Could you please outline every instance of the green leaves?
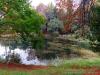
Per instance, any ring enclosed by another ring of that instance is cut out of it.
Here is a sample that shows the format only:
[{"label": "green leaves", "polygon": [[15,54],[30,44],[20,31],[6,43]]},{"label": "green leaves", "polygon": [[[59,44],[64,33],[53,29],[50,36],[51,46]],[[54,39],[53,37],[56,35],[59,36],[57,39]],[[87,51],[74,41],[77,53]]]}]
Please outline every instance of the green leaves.
[{"label": "green leaves", "polygon": [[92,16],[91,19],[91,31],[93,35],[93,39],[96,40],[100,41],[100,6],[99,5],[95,5],[95,7],[93,9],[93,15],[90,16]]},{"label": "green leaves", "polygon": [[[45,22],[45,21],[44,17],[38,14],[29,4],[29,0],[0,0],[0,11],[2,11],[6,14],[2,15],[5,17],[1,19],[0,22],[0,29],[1,31],[3,27],[4,29],[6,30],[2,32],[5,32],[7,29],[12,28],[12,30],[16,31],[16,33],[18,33],[20,35],[22,44],[26,44],[25,47],[27,44],[27,48],[30,42],[31,42],[32,47],[37,48],[35,47],[36,45],[36,41],[32,41],[35,40],[39,41],[37,43],[38,45],[41,41],[42,42],[43,39],[41,31],[41,24],[42,26]],[[34,36],[36,33],[37,37]],[[5,28],[8,27],[10,28]],[[40,46],[39,44],[38,46]]]}]

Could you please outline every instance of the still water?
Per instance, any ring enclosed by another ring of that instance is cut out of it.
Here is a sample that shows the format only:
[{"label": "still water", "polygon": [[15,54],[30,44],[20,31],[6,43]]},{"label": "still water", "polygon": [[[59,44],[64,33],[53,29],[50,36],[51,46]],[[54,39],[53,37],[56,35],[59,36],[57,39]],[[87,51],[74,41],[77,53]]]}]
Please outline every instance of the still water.
[{"label": "still water", "polygon": [[[18,53],[21,59],[22,64],[31,65],[29,64],[33,65],[31,64],[36,65],[47,65],[47,62],[45,61],[40,61],[36,56],[35,59],[29,60],[27,60],[28,52],[24,50],[19,49],[17,48],[18,49],[12,50],[11,51],[12,54],[14,50],[14,52],[14,53]],[[5,59],[6,51],[9,52],[9,47],[5,47],[1,45],[0,46],[0,57]]]}]

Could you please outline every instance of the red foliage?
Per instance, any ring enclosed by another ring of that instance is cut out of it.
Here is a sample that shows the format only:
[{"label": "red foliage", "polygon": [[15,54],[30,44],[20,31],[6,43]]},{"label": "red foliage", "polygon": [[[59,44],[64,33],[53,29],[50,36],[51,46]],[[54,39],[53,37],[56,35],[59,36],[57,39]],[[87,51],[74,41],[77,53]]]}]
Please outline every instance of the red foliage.
[{"label": "red foliage", "polygon": [[[65,29],[66,32],[70,32],[71,30],[72,17],[73,9],[73,4],[72,0],[56,0],[56,5],[58,16],[64,23]],[[68,12],[65,12],[66,11]]]},{"label": "red foliage", "polygon": [[[80,2],[82,3],[79,5],[77,5],[73,4],[72,0],[56,0],[56,5],[58,16],[61,20],[65,22],[64,25],[66,25],[65,28],[66,33],[67,32],[71,31],[71,27],[73,22],[75,22],[76,19],[79,25],[80,23],[81,26],[86,24],[87,21],[85,21],[86,17],[87,16],[83,16],[88,13],[86,12],[89,12],[90,8],[88,8],[92,6],[92,4],[96,1],[94,0],[89,0],[89,4],[88,5],[84,5],[84,8],[85,10],[81,9],[83,8],[81,5],[84,3]],[[74,11],[73,12],[73,7],[74,9],[76,5],[77,6],[79,7]],[[67,12],[64,11],[67,10]],[[83,1],[84,0],[80,0],[82,1]]]}]

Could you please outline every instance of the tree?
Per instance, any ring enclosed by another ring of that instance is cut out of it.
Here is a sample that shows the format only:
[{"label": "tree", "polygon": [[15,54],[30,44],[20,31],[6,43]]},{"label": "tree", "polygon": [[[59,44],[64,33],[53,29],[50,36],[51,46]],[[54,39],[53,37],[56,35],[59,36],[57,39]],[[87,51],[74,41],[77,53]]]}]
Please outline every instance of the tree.
[{"label": "tree", "polygon": [[52,32],[59,31],[59,29],[62,30],[64,29],[63,23],[57,16],[55,5],[54,7],[52,3],[50,3],[49,5],[48,3],[48,8],[46,13],[47,21],[47,30],[48,32]]},{"label": "tree", "polygon": [[42,3],[40,3],[36,8],[37,11],[41,14],[46,17],[46,15],[45,15],[47,10],[47,6]]},{"label": "tree", "polygon": [[[45,23],[45,21],[44,17],[39,14],[33,9],[32,8],[30,5],[29,0],[13,0],[15,1],[11,0],[0,0],[0,13],[1,11],[5,14],[3,14],[3,18],[0,18],[0,32],[2,33],[6,31],[7,29],[11,29],[11,30],[16,32],[18,36],[19,35],[21,38],[22,45],[23,44],[25,44],[26,48],[30,46],[28,45],[31,45],[33,49],[34,48],[36,49],[42,46],[43,44],[39,43],[41,42],[43,43],[43,36],[41,32],[41,25]],[[39,47],[36,46],[38,45]]]},{"label": "tree", "polygon": [[100,42],[100,24],[99,26],[100,22],[100,4],[99,6],[100,1],[98,0],[97,1],[95,4],[95,5],[92,10],[91,19],[91,28],[92,36],[92,40],[96,40]]},{"label": "tree", "polygon": [[59,31],[59,29],[62,30],[64,29],[63,22],[58,19],[59,18],[53,18],[55,19],[51,19],[48,23],[48,31],[50,32],[51,31],[52,32]]},{"label": "tree", "polygon": [[93,39],[99,41],[100,41],[100,37],[99,32],[100,34],[99,30],[100,32],[100,24],[99,26],[100,22],[100,5],[97,5],[100,3],[99,0],[97,0],[96,4],[95,2],[95,7],[92,8],[91,19],[91,31],[93,35],[92,37],[93,37],[92,41]]},{"label": "tree", "polygon": [[90,43],[93,50],[97,52],[100,52],[99,48],[100,50],[100,24],[99,26],[100,22],[100,3],[99,5],[100,1],[98,0],[96,0],[96,1],[91,8],[90,16],[91,14],[90,21],[90,26],[89,24],[90,28],[90,31],[91,35],[90,33],[89,38],[91,42]]},{"label": "tree", "polygon": [[63,22],[64,23],[64,27],[66,32],[71,31],[71,26],[73,13],[73,1],[71,0],[56,0],[56,5],[58,16]]}]

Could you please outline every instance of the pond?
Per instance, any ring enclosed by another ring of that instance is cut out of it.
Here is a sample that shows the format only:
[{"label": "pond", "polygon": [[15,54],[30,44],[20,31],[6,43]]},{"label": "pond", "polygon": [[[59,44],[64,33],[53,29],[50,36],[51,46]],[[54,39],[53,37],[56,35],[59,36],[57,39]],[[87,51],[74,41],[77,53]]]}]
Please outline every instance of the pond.
[{"label": "pond", "polygon": [[[17,48],[13,50],[11,50],[11,53],[14,53],[12,52],[19,54],[19,55],[21,59],[22,64],[31,65],[29,64],[38,65],[47,65],[47,62],[43,60],[41,62],[37,57],[36,55],[35,58],[31,60],[27,60],[28,54],[28,50],[24,50]],[[5,59],[6,55],[6,53],[9,53],[10,49],[9,51],[9,47],[5,47],[1,45],[0,46],[0,57],[4,59]]]}]

